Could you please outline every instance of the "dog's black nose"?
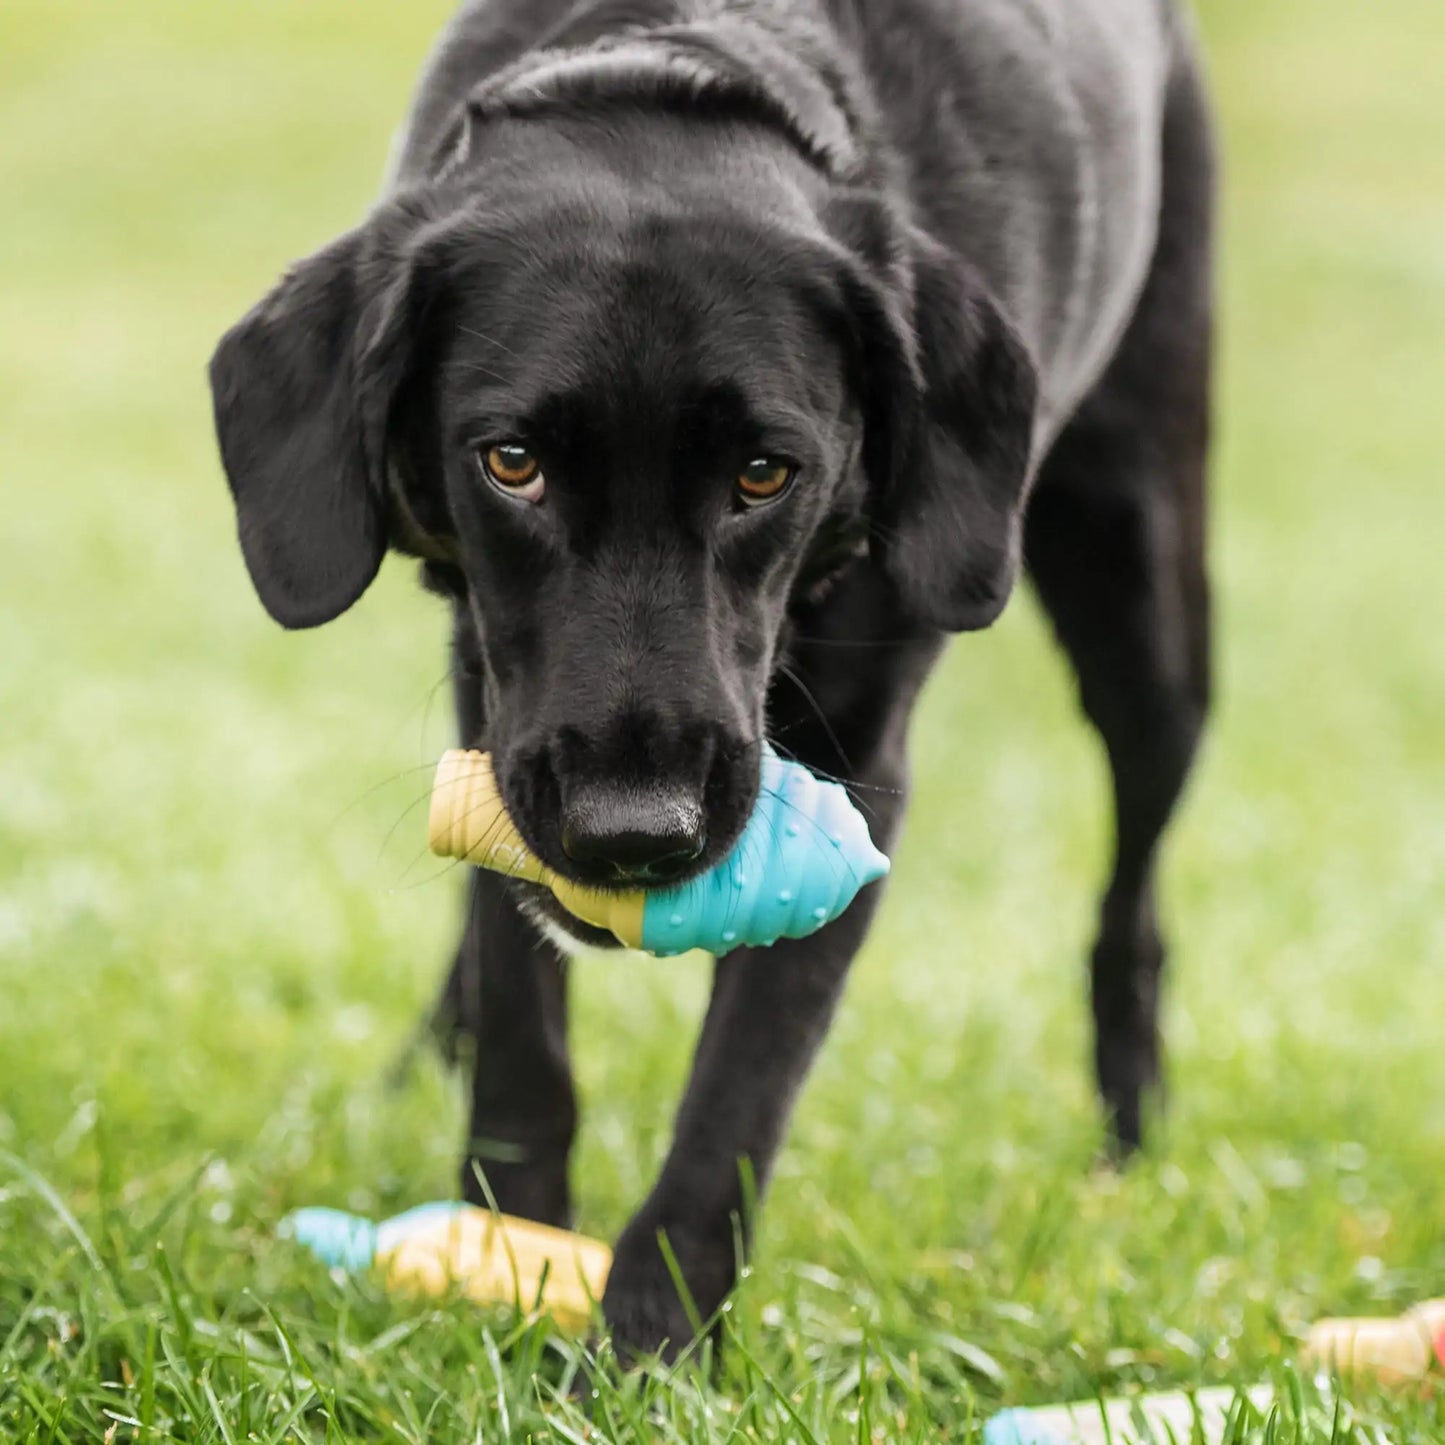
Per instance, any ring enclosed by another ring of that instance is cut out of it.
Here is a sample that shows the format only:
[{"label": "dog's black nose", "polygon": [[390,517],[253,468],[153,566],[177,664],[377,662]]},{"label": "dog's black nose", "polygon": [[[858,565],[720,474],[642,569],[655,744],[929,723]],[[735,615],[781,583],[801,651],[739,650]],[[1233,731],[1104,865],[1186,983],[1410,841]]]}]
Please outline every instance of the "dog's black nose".
[{"label": "dog's black nose", "polygon": [[576,791],[565,803],[561,823],[562,847],[569,858],[591,872],[620,881],[649,884],[664,883],[679,877],[702,853],[706,843],[705,819],[699,801],[687,793],[654,787],[623,788],[591,787]]}]

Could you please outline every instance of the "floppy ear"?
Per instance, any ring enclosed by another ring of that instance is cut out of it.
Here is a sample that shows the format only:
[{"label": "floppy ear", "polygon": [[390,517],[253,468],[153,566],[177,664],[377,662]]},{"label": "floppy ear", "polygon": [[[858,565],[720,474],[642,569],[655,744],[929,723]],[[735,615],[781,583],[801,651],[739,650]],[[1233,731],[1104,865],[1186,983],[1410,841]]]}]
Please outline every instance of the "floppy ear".
[{"label": "floppy ear", "polygon": [[256,591],[272,617],[288,628],[310,627],[331,620],[355,603],[376,575],[387,545],[386,461],[388,424],[392,403],[410,362],[411,263],[381,248],[368,227],[349,234],[295,267],[220,343],[209,368],[221,455],[236,507],[242,551]]},{"label": "floppy ear", "polygon": [[1025,346],[973,270],[911,227],[895,228],[885,242],[879,236],[882,213],[875,213],[871,230],[884,255],[882,280],[853,278],[853,304],[861,313],[865,402],[864,457],[872,488],[873,552],[911,613],[923,624],[952,632],[981,629],[995,621],[1009,597],[1019,569],[1023,509],[1031,474],[1037,374]]}]

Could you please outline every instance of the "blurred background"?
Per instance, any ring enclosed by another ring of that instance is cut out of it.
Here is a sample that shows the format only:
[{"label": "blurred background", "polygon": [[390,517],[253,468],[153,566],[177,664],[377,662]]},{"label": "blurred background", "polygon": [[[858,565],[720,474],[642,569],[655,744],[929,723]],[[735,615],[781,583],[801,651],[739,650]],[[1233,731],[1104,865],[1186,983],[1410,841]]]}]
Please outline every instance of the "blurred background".
[{"label": "blurred background", "polygon": [[[1129,1378],[1228,1378],[1278,1354],[1281,1339],[1320,1308],[1393,1308],[1445,1283],[1445,492],[1440,417],[1445,385],[1445,7],[1436,0],[1204,0],[1200,10],[1227,157],[1213,541],[1220,676],[1213,731],[1169,852],[1164,912],[1174,945],[1166,1017],[1173,1108],[1152,1157],[1122,1181],[1089,1174],[1096,1145],[1083,962],[1110,835],[1103,764],[1031,597],[1023,592],[994,631],[959,642],[927,694],[915,735],[919,791],[887,905],[803,1102],[776,1181],[744,1314],[758,1348],[805,1372],[849,1357],[859,1316],[949,1380],[946,1339],[979,1340],[1000,1373],[962,1372],[983,1390],[1026,1397]],[[7,1367],[74,1390],[116,1364],[76,1355],[34,1309],[76,1310],[90,1288],[66,1214],[103,1240],[137,1220],[184,1219],[186,1275],[219,1319],[247,1286],[300,1300],[319,1287],[268,1235],[283,1210],[314,1201],[379,1213],[452,1192],[463,1121],[458,1088],[427,1060],[398,1088],[385,1075],[440,983],[459,918],[461,877],[424,854],[429,765],[451,738],[443,611],[395,558],[360,606],[321,632],[284,635],[248,587],[210,428],[204,365],[217,337],[285,267],[362,216],[447,0],[252,0],[242,7],[177,0],[0,0],[0,1343],[0,1401]],[[578,967],[573,1035],[585,1115],[575,1174],[581,1228],[610,1236],[644,1194],[662,1152],[707,980],[700,964],[632,961]]]}]

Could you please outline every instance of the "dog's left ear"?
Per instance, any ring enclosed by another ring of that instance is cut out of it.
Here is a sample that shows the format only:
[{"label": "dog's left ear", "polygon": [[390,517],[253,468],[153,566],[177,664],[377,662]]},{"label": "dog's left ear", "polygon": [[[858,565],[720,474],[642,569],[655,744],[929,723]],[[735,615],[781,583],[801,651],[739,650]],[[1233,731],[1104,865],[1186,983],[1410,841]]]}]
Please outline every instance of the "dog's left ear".
[{"label": "dog's left ear", "polygon": [[241,549],[256,590],[269,613],[287,628],[311,627],[333,619],[356,601],[376,575],[388,544],[387,462],[392,408],[410,368],[422,300],[418,264],[420,228],[406,206],[395,204],[364,225],[300,263],[222,339],[210,365],[217,436],[236,508]]},{"label": "dog's left ear", "polygon": [[845,243],[861,264],[844,283],[858,344],[865,413],[864,459],[872,498],[872,549],[909,611],[921,624],[953,632],[985,628],[998,617],[1010,595],[1020,567],[1023,511],[1031,476],[1038,375],[1026,348],[975,271],[913,227],[899,223],[878,203],[850,207]]}]

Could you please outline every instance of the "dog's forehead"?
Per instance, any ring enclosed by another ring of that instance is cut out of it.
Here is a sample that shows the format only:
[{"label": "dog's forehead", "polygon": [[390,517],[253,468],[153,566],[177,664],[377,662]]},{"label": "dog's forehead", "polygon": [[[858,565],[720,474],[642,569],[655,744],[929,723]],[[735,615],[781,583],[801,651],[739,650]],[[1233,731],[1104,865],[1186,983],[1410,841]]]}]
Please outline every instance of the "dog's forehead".
[{"label": "dog's forehead", "polygon": [[561,395],[608,409],[692,405],[710,396],[741,410],[830,405],[836,369],[828,364],[830,341],[819,304],[820,266],[804,249],[721,219],[711,226],[696,218],[650,217],[605,227],[584,216],[560,214],[487,241],[487,283],[460,287],[450,350],[452,388],[505,400],[512,409],[528,414]]},{"label": "dog's forehead", "polygon": [[810,324],[808,299],[819,272],[800,244],[789,245],[760,228],[746,229],[720,215],[711,225],[704,218],[644,216],[619,224],[587,214],[560,210],[527,221],[524,227],[488,241],[488,285],[468,288],[465,307],[523,334],[543,328],[582,343],[590,336],[626,336],[637,348],[662,343],[671,351],[715,337],[737,337],[763,347],[782,347]]}]

